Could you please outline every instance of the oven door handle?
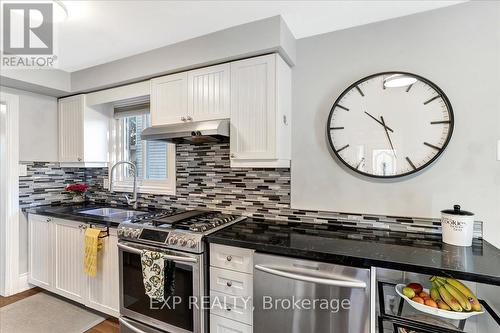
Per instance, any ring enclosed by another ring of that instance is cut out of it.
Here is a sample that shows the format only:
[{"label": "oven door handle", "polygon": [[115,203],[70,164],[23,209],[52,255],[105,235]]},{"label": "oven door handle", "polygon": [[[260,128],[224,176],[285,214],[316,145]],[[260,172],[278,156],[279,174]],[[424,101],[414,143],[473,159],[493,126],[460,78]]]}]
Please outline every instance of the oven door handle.
[{"label": "oven door handle", "polygon": [[299,273],[284,271],[262,265],[254,265],[255,269],[268,273],[275,275],[292,279],[297,280],[319,284],[342,287],[353,288],[366,288],[367,284],[363,281],[357,280],[346,280],[323,278],[314,276],[304,275]]},{"label": "oven door handle", "polygon": [[118,319],[120,324],[122,324],[126,327],[132,331],[136,333],[148,333],[134,326],[128,321],[120,317]]},{"label": "oven door handle", "polygon": [[[164,259],[169,260],[181,262],[185,262],[196,263],[197,259],[195,258],[179,256],[171,255],[167,254],[163,254]],[[119,244],[117,244],[119,248],[128,252],[141,255],[143,251],[137,248],[118,243]]]}]

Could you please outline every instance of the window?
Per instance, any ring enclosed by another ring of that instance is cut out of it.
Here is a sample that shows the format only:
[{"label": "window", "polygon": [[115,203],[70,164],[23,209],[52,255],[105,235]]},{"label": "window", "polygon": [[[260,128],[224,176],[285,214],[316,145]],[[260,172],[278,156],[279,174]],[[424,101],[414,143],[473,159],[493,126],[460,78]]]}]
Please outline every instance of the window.
[{"label": "window", "polygon": [[[120,116],[115,110],[115,116],[118,114],[115,126],[115,136],[114,148],[115,162],[123,160],[132,162],[136,165],[137,171],[137,177],[138,191],[142,193],[163,194],[175,194],[175,145],[160,141],[149,141],[141,140],[141,133],[147,127],[151,126],[151,121],[149,113],[144,113],[135,114],[128,111],[124,116]],[[130,172],[130,166],[119,166],[115,172],[113,189],[119,191],[132,191],[133,181],[133,176]]]}]

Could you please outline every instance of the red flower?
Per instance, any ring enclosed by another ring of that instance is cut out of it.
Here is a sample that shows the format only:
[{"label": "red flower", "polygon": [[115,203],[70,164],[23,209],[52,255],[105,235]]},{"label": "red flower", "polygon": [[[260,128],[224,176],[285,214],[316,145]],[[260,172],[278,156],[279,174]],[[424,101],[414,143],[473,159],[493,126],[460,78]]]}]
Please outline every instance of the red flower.
[{"label": "red flower", "polygon": [[70,184],[66,186],[66,191],[73,192],[85,193],[89,188],[89,185],[84,183],[77,183],[75,184]]}]

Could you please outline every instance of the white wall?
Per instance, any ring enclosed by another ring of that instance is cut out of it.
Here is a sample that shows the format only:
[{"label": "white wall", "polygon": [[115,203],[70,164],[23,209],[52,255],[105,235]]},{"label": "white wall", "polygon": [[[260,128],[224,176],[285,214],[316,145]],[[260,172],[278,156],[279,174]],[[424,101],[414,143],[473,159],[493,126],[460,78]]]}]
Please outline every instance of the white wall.
[{"label": "white wall", "polygon": [[[58,133],[57,110],[57,99],[53,97],[36,94],[20,90],[4,87],[0,87],[2,91],[19,96],[19,157],[20,161],[39,161],[52,162],[58,160]],[[20,274],[24,273],[28,271],[27,256],[27,221],[24,214],[20,214],[19,229],[19,270]]]},{"label": "white wall", "polygon": [[[500,2],[470,2],[455,6],[299,40],[297,44],[297,63],[293,73],[293,146],[291,175],[292,181],[292,206],[296,208],[406,216],[439,217],[441,210],[457,203],[477,214],[477,219],[485,221],[485,238],[500,248],[500,162],[496,161],[497,143],[500,137]],[[452,103],[456,120],[454,136],[444,154],[428,169],[414,177],[392,181],[377,181],[348,173],[328,151],[326,136],[326,121],[332,104],[342,91],[355,81],[370,74],[391,70],[400,70],[416,73],[429,79],[443,89]]]},{"label": "white wall", "polygon": [[20,161],[39,161],[52,162],[58,160],[58,129],[57,106],[57,99],[53,97],[42,95],[20,90],[2,87],[3,91],[19,96],[19,140],[20,148],[19,155]]}]

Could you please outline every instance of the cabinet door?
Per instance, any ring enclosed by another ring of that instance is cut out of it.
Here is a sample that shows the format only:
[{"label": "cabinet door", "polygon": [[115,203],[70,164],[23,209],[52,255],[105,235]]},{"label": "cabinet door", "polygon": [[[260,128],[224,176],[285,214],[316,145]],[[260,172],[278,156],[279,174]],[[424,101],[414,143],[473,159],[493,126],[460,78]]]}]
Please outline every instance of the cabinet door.
[{"label": "cabinet door", "polygon": [[28,219],[29,227],[29,279],[29,283],[50,290],[52,286],[52,251],[51,247],[52,243],[51,232],[52,223],[50,218],[43,216],[34,215],[30,214]]},{"label": "cabinet door", "polygon": [[210,333],[252,333],[253,331],[252,326],[248,325],[229,319],[225,318],[212,314],[210,316]]},{"label": "cabinet door", "polygon": [[230,140],[231,159],[271,159],[276,158],[275,148],[276,144],[276,107],[275,103],[276,95],[276,54],[243,60],[231,63],[231,117]]},{"label": "cabinet door", "polygon": [[151,79],[151,120],[153,126],[180,123],[187,117],[187,72]]},{"label": "cabinet door", "polygon": [[84,149],[84,119],[85,99],[85,95],[78,95],[58,100],[59,132],[59,162],[79,162],[83,161]]},{"label": "cabinet door", "polygon": [[198,121],[218,119],[229,118],[230,112],[230,96],[229,92],[230,86],[230,64],[224,64],[220,65],[188,71],[188,121]]},{"label": "cabinet door", "polygon": [[96,277],[88,277],[88,296],[86,302],[87,306],[115,317],[119,316],[119,262],[117,242],[117,230],[114,228],[110,230],[110,235],[103,239],[103,247],[98,254],[98,266]]},{"label": "cabinet door", "polygon": [[84,232],[82,228],[83,224],[73,221],[58,219],[54,219],[53,229],[54,287],[54,292],[78,302],[83,303],[84,299],[84,292],[87,288],[86,283],[86,277],[83,269],[84,247]]}]

